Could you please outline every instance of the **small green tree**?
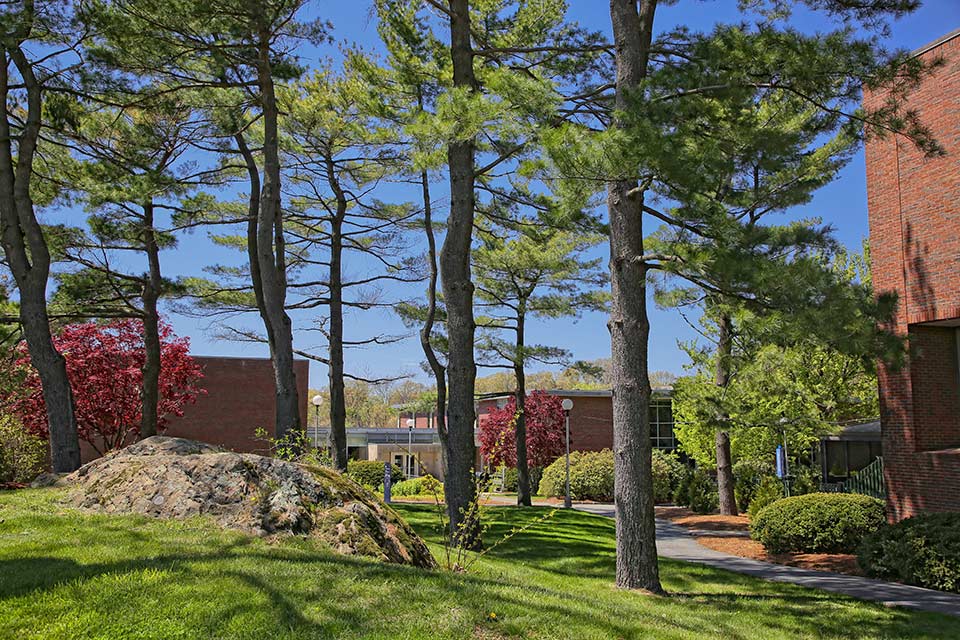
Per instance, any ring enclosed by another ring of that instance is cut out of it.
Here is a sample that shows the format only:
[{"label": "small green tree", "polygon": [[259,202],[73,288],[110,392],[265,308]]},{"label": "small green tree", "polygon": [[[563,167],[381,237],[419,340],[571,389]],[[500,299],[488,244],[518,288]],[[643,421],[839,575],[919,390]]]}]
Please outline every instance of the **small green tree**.
[{"label": "small green tree", "polygon": [[567,349],[527,343],[526,324],[530,318],[577,317],[585,311],[605,309],[608,296],[601,288],[607,282],[600,260],[583,255],[602,240],[597,234],[547,229],[512,233],[505,237],[496,232],[485,233],[482,244],[473,252],[473,276],[476,288],[476,305],[481,313],[476,322],[482,329],[477,345],[480,353],[490,362],[502,361],[514,373],[516,405],[516,458],[518,474],[518,505],[531,506],[531,500],[526,445],[526,367],[533,362],[552,364],[565,361],[569,356]]}]

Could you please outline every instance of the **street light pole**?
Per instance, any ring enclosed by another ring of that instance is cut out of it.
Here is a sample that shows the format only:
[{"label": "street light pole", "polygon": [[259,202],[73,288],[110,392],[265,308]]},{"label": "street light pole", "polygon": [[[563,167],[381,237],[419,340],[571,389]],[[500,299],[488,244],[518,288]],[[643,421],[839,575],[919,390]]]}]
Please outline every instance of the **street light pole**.
[{"label": "street light pole", "polygon": [[413,467],[412,435],[416,420],[411,418],[406,421],[408,429],[408,452],[407,475],[413,478],[414,474],[412,473]]},{"label": "street light pole", "polygon": [[565,463],[566,469],[565,496],[564,505],[567,509],[572,507],[570,484],[570,422],[569,420],[570,412],[573,407],[573,401],[568,398],[563,400],[561,405],[563,409],[565,417],[565,438],[566,458]]}]

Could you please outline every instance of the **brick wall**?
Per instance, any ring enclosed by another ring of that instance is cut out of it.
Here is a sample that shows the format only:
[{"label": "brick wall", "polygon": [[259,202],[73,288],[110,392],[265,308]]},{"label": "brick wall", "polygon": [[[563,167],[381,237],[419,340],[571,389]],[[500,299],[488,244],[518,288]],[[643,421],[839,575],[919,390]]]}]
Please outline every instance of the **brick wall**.
[{"label": "brick wall", "polygon": [[[163,435],[199,440],[241,452],[263,452],[264,444],[254,438],[256,427],[264,427],[272,436],[275,432],[274,414],[275,406],[274,375],[271,361],[266,358],[242,358],[193,356],[202,368],[204,377],[199,385],[207,392],[199,396],[195,404],[185,407],[183,416],[169,421]],[[301,423],[306,425],[309,366],[306,360],[297,360],[294,365],[301,404]],[[84,463],[96,458],[99,454],[86,443],[81,443],[81,456]]]},{"label": "brick wall", "polygon": [[[898,310],[892,329],[910,340],[908,364],[899,370],[883,366],[879,372],[884,455],[890,517],[897,520],[920,512],[960,510],[960,436],[960,387],[954,327],[960,323],[960,148],[960,32],[918,52],[925,61],[941,58],[946,62],[908,100],[948,153],[944,157],[925,158],[909,140],[896,136],[870,140],[866,146],[867,182],[873,280],[876,291],[898,293]],[[881,105],[884,95],[866,95],[863,103],[869,108]]]},{"label": "brick wall", "polygon": [[[206,392],[195,404],[186,408],[183,417],[174,419],[169,422],[165,435],[195,439],[243,452],[263,451],[263,443],[254,438],[255,429],[262,427],[273,436],[275,432],[275,391],[272,361],[263,358],[195,357],[205,372],[202,385]],[[307,425],[308,362],[298,359],[294,364],[301,407],[300,424]]]},{"label": "brick wall", "polygon": [[[612,406],[611,397],[607,396],[599,397],[573,397],[574,406],[570,413],[571,450],[582,451],[597,451],[611,448],[613,440],[612,421]],[[497,406],[496,400],[481,400],[478,404],[478,423],[482,425],[490,410]]]}]

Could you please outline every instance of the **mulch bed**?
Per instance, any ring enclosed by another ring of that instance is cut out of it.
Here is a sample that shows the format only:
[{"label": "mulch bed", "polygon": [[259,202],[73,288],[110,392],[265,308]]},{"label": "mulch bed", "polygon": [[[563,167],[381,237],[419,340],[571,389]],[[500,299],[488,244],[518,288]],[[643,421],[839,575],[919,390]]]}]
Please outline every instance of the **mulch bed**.
[{"label": "mulch bed", "polygon": [[855,554],[796,553],[790,553],[772,554],[766,551],[760,543],[751,539],[710,537],[696,537],[697,542],[708,548],[742,557],[785,565],[820,571],[827,571],[858,576],[866,575],[859,567]]},{"label": "mulch bed", "polygon": [[749,531],[749,519],[746,515],[728,516],[717,514],[698,514],[685,507],[665,506],[660,505],[655,508],[656,517],[665,519],[685,528],[703,531]]},{"label": "mulch bed", "polygon": [[28,485],[22,483],[10,482],[4,482],[0,484],[0,490],[11,490],[22,489],[27,488]]},{"label": "mulch bed", "polygon": [[[826,571],[858,576],[864,576],[854,554],[792,553],[774,554],[767,552],[759,542],[745,537],[715,536],[696,536],[697,542],[706,547],[718,551],[752,559],[813,570]],[[682,527],[700,532],[705,531],[727,532],[734,531],[749,531],[749,519],[748,515],[728,516],[717,514],[697,514],[684,507],[666,506],[656,506],[656,516],[670,521]]]}]

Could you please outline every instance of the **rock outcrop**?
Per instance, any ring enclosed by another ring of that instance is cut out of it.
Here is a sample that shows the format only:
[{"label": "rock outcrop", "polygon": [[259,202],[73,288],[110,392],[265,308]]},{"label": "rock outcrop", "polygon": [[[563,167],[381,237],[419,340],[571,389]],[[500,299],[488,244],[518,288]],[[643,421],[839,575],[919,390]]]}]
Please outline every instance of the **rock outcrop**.
[{"label": "rock outcrop", "polygon": [[264,456],[228,452],[204,443],[156,435],[87,464],[67,478],[72,505],[102,513],[132,513],[161,518],[211,517],[221,526],[260,535],[289,534],[315,536],[329,544],[337,553],[375,557],[385,561],[433,568],[436,562],[419,536],[388,507],[360,485],[330,469],[302,465]]}]

